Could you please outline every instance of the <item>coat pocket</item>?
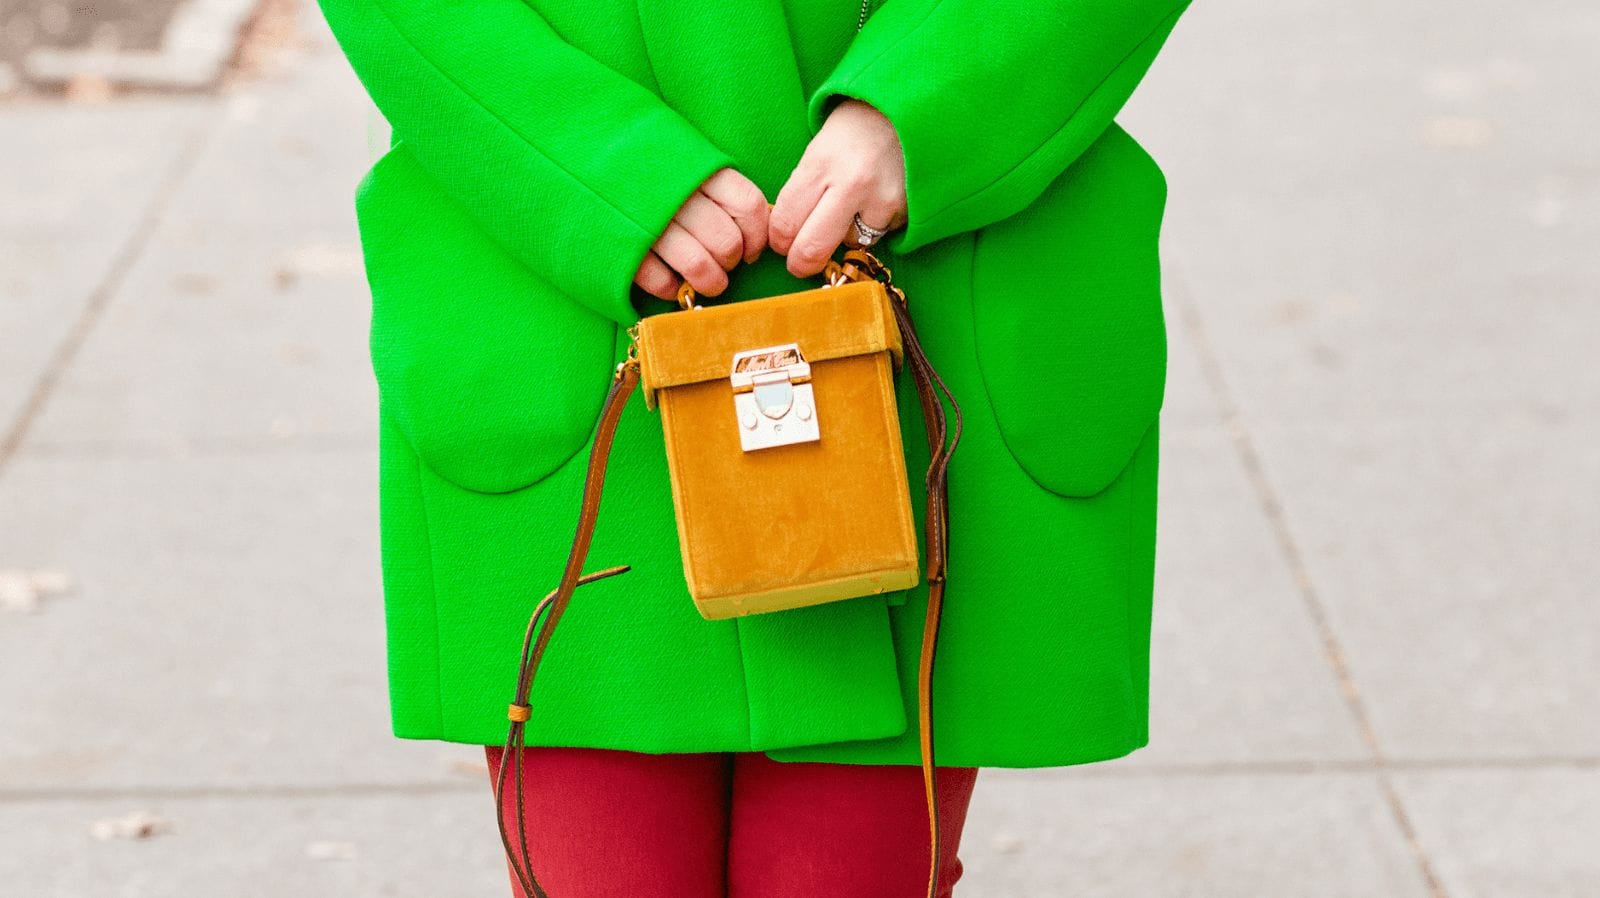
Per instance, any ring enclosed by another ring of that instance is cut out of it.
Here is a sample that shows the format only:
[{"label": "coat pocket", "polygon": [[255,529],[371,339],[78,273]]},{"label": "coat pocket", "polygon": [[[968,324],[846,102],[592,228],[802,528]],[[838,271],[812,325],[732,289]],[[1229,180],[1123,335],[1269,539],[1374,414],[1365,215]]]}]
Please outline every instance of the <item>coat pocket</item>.
[{"label": "coat pocket", "polygon": [[977,231],[973,263],[973,328],[978,365],[1004,444],[1022,469],[1042,487],[1063,496],[1086,497],[1102,491],[1125,468],[1160,409],[1165,392],[1166,340],[1160,293],[1158,238],[1165,201],[1165,180],[1153,159],[1115,124],[1025,210]]},{"label": "coat pocket", "polygon": [[530,486],[555,470],[587,445],[608,389],[618,327],[559,292],[494,244],[418,165],[402,142],[377,161],[357,189],[356,208],[372,301],[370,351],[381,403],[425,464],[438,475],[464,488],[490,494]]}]

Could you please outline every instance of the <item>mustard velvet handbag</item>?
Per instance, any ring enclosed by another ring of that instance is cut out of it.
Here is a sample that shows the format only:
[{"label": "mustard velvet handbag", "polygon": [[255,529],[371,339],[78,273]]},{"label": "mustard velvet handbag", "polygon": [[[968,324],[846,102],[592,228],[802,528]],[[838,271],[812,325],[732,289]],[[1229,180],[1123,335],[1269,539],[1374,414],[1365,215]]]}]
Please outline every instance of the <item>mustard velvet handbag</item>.
[{"label": "mustard velvet handbag", "polygon": [[[506,746],[494,785],[500,830],[507,857],[526,895],[548,898],[531,871],[522,823],[522,753],[532,679],[552,633],[576,586],[630,570],[625,564],[580,576],[594,528],[613,434],[629,395],[642,384],[645,406],[660,413],[683,567],[691,599],[706,620],[773,612],[913,587],[920,582],[915,529],[893,379],[909,360],[925,421],[930,449],[924,534],[929,590],[919,669],[919,727],[932,850],[928,894],[936,895],[940,852],[932,736],[931,687],[948,543],[946,468],[960,434],[960,410],[918,343],[903,291],[893,285],[891,271],[864,247],[851,246],[841,262],[827,260],[822,287],[709,307],[698,303],[687,281],[677,293],[680,310],[644,317],[629,329],[631,343],[610,384],[589,459],[577,531],[560,583],[532,612],[523,645]],[[502,799],[508,758],[514,767],[521,852],[513,850]],[[935,387],[949,400],[955,417],[948,448],[945,412]]]}]

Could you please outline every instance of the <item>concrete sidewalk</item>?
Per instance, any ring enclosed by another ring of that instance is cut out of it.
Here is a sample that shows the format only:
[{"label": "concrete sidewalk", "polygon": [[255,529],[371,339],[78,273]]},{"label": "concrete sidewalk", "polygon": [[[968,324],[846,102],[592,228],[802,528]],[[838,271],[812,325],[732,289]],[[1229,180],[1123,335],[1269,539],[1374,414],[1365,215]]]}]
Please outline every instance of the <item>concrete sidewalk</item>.
[{"label": "concrete sidewalk", "polygon": [[[1589,355],[1600,328],[1600,167],[1591,58],[1600,15],[1582,2],[1481,3],[1450,18],[1378,5],[1295,3],[1264,9],[1226,0],[1192,8],[1122,119],[1167,170],[1171,192],[1164,240],[1171,357],[1164,435],[1151,746],[1127,759],[1077,768],[983,771],[962,845],[962,898],[1490,898],[1596,898],[1600,889],[1600,649],[1599,368]],[[366,99],[309,2],[301,19],[311,44],[284,74],[209,95],[0,107],[0,572],[11,571],[0,627],[0,896],[463,896],[509,894],[481,750],[394,740],[388,731],[377,545],[374,392],[366,354],[367,296],[350,200],[375,146]]]}]

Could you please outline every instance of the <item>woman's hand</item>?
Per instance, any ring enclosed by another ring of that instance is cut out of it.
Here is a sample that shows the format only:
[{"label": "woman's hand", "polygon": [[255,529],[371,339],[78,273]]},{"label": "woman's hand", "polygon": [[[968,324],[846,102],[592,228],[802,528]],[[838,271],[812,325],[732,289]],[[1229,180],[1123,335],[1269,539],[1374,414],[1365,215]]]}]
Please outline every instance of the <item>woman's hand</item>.
[{"label": "woman's hand", "polygon": [[728,285],[727,273],[741,260],[754,263],[766,246],[770,207],[763,193],[751,180],[733,168],[724,167],[711,175],[690,195],[643,260],[633,280],[649,294],[673,301],[682,279],[687,279],[698,293],[710,296],[720,294]]},{"label": "woman's hand", "polygon": [[787,257],[787,269],[797,277],[808,277],[821,271],[827,259],[851,235],[854,215],[859,212],[867,226],[894,229],[904,224],[906,213],[905,167],[902,147],[892,122],[873,106],[856,98],[845,98],[833,108],[779,193],[771,211],[767,241],[774,250]]}]

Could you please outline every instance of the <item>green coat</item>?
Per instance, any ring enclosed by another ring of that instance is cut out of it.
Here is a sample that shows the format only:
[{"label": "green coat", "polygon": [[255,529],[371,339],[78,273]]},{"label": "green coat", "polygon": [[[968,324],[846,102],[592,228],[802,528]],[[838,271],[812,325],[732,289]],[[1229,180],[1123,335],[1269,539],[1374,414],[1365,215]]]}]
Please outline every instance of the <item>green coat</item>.
[{"label": "green coat", "polygon": [[[909,299],[926,350],[961,405],[963,433],[949,469],[950,564],[933,693],[939,764],[1041,768],[1117,757],[1146,744],[1158,426],[1166,363],[1157,246],[1166,185],[1157,164],[1112,119],[1144,73],[1188,0],[885,0],[858,32],[859,0],[321,0],[322,10],[355,71],[393,128],[392,145],[357,187],[356,206],[373,304],[371,351],[380,397],[380,493],[390,701],[395,736],[480,744],[503,742],[524,628],[534,604],[556,584],[573,536],[588,453],[604,396],[633,320],[677,308],[630,283],[640,261],[688,195],[719,167],[736,166],[773,199],[840,94],[868,100],[895,124],[905,152],[909,224],[878,247]],[[627,563],[632,571],[579,588],[549,647],[534,686],[527,742],[665,752],[762,750],[779,760],[917,764],[916,671],[927,588],[711,622],[695,611],[683,579],[659,419],[636,391],[620,422],[587,570]],[[736,269],[718,303],[811,288],[772,251]],[[913,382],[897,374],[903,439],[915,488],[929,459]],[[919,529],[925,499],[912,489]]]}]

